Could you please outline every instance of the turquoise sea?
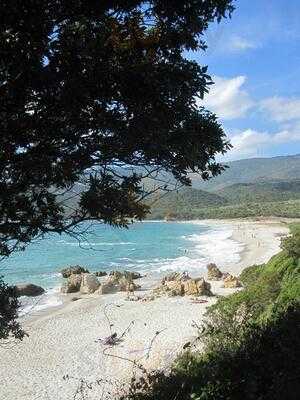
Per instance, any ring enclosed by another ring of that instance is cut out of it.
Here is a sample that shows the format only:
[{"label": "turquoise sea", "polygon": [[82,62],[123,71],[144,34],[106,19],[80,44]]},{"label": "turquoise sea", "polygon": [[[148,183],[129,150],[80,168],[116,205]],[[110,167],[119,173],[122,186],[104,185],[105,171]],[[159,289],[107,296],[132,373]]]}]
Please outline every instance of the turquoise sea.
[{"label": "turquoise sea", "polygon": [[[0,262],[0,274],[4,276],[4,280],[11,284],[26,282],[36,283],[47,289],[48,298],[43,300],[44,307],[53,305],[58,301],[55,295],[58,291],[62,281],[59,271],[64,267],[71,265],[80,265],[86,267],[91,271],[119,269],[133,270],[149,274],[161,274],[170,271],[185,270],[193,274],[202,275],[208,262],[214,262],[222,266],[238,261],[241,244],[231,239],[232,230],[230,225],[207,225],[196,222],[144,222],[131,225],[129,229],[117,229],[101,224],[94,225],[78,238],[70,236],[53,234],[33,243],[27,247],[25,251],[13,254],[10,258]],[[89,226],[84,225],[80,227],[80,231],[85,231]]]}]

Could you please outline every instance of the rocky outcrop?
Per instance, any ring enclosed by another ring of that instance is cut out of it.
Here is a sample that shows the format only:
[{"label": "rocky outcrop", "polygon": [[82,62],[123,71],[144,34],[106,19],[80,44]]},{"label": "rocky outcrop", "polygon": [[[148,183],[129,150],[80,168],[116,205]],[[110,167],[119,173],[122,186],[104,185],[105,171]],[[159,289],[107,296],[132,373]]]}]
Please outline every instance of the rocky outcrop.
[{"label": "rocky outcrop", "polygon": [[80,289],[81,284],[82,280],[82,275],[80,274],[71,274],[63,285],[61,289],[61,292],[66,294],[69,293],[74,293],[79,291]]},{"label": "rocky outcrop", "polygon": [[81,276],[82,278],[80,288],[80,292],[84,294],[89,294],[93,293],[99,288],[100,284],[97,278],[94,274],[86,273],[81,274]]},{"label": "rocky outcrop", "polygon": [[180,296],[184,295],[184,289],[183,284],[182,282],[178,280],[172,280],[174,281],[169,280],[171,281],[166,281],[164,285],[165,286],[165,290],[169,293],[166,293],[170,296]]},{"label": "rocky outcrop", "polygon": [[100,277],[107,276],[107,272],[105,271],[98,271],[94,273],[96,275],[94,276]]},{"label": "rocky outcrop", "polygon": [[140,288],[140,286],[134,283],[133,280],[124,276],[123,277],[119,279],[118,283],[119,289],[120,291],[133,292]]},{"label": "rocky outcrop", "polygon": [[117,271],[112,271],[109,273],[109,277],[112,282],[114,281],[116,284],[121,280],[119,279],[125,278],[131,280],[135,280],[141,278],[142,276],[139,272],[131,271],[121,271],[115,270]]},{"label": "rocky outcrop", "polygon": [[169,274],[162,278],[162,280],[161,282],[163,286],[167,281],[184,281],[190,279],[191,279],[187,272],[185,271],[183,272],[173,272]]},{"label": "rocky outcrop", "polygon": [[157,297],[162,295],[175,296],[182,296],[186,295],[199,296],[212,296],[211,285],[202,278],[198,278],[194,279],[190,278],[187,273],[172,273],[162,279],[162,285],[157,288],[153,290],[153,295]]},{"label": "rocky outcrop", "polygon": [[89,271],[83,267],[76,265],[78,266],[71,266],[61,270],[61,275],[62,273],[63,278],[69,278],[71,274],[76,274],[89,273]]},{"label": "rocky outcrop", "polygon": [[30,297],[42,295],[45,291],[46,290],[37,285],[29,283],[24,283],[26,284],[19,284],[15,286],[17,296],[32,296]]},{"label": "rocky outcrop", "polygon": [[238,278],[234,276],[230,275],[228,275],[224,280],[224,288],[237,288],[242,287],[242,285]]},{"label": "rocky outcrop", "polygon": [[223,274],[219,269],[216,264],[212,263],[211,263],[207,265],[207,279],[213,281],[217,281],[222,279],[223,275]]},{"label": "rocky outcrop", "polygon": [[100,284],[99,288],[95,291],[95,294],[103,295],[106,294],[111,294],[115,293],[119,291],[119,289],[118,285],[116,285],[109,283],[105,282],[105,283]]}]

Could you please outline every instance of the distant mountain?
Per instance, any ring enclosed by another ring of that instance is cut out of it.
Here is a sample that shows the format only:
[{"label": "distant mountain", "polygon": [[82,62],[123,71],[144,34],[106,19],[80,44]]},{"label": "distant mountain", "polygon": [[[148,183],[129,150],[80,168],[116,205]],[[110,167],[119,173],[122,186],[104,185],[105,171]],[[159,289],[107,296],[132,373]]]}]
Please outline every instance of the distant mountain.
[{"label": "distant mountain", "polygon": [[226,199],[230,204],[234,204],[254,202],[270,202],[291,200],[296,199],[300,199],[300,180],[291,180],[289,181],[270,181],[251,183],[239,183],[228,186],[215,192],[217,194],[221,197]]},{"label": "distant mountain", "polygon": [[300,180],[300,154],[295,155],[266,158],[255,158],[233,161],[225,164],[229,167],[219,176],[214,178],[209,181],[205,182],[196,174],[192,174],[193,187],[210,191],[217,191],[229,186],[239,183],[251,183],[271,181],[279,181]]},{"label": "distant mountain", "polygon": [[197,189],[187,187],[179,190],[170,192],[160,193],[152,197],[149,202],[156,208],[167,208],[171,210],[171,212],[175,208],[203,207],[210,206],[218,206],[227,204],[227,200],[216,194],[211,193]]}]

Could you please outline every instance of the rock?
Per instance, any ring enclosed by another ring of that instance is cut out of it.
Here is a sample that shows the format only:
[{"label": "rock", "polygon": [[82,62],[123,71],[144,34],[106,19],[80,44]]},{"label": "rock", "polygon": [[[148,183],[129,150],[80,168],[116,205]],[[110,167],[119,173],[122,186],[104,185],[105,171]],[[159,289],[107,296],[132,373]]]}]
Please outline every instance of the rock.
[{"label": "rock", "polygon": [[29,283],[24,283],[26,284],[19,284],[15,286],[16,290],[17,296],[37,296],[42,294],[46,291],[43,288],[37,285]]},{"label": "rock", "polygon": [[95,292],[95,294],[103,295],[104,294],[110,294],[115,293],[119,291],[119,287],[116,285],[115,285],[108,283],[102,283],[99,287]]},{"label": "rock", "polygon": [[80,297],[73,297],[70,299],[72,302],[77,301],[81,299]]},{"label": "rock", "polygon": [[111,271],[109,275],[111,277],[111,281],[117,283],[118,283],[120,279],[124,278],[132,280],[138,279],[142,277],[142,276],[140,273],[132,271],[119,271],[115,270],[117,271]]},{"label": "rock", "polygon": [[99,277],[106,276],[107,276],[107,272],[105,271],[97,271],[96,273],[95,271],[95,276]]},{"label": "rock", "polygon": [[165,287],[168,292],[169,290],[169,293],[166,293],[170,296],[180,296],[184,295],[184,290],[182,282],[180,281],[172,280],[174,281],[166,281],[165,283]]},{"label": "rock", "polygon": [[211,287],[210,283],[206,282],[204,278],[199,278],[195,281],[197,282],[198,294],[200,296],[213,296],[213,294],[211,291]]},{"label": "rock", "polygon": [[127,279],[124,275],[118,282],[120,291],[134,292],[136,290],[140,288],[140,286],[135,284],[132,279],[128,278]]},{"label": "rock", "polygon": [[195,279],[191,279],[184,282],[183,283],[184,289],[184,293],[185,295],[204,296],[211,296],[212,294],[211,290],[211,285],[202,278],[197,278]]},{"label": "rock", "polygon": [[85,294],[89,294],[93,293],[99,288],[100,284],[97,278],[94,274],[86,273],[84,273],[80,276],[82,276],[81,286],[80,287],[80,292]]},{"label": "rock", "polygon": [[190,279],[191,279],[188,274],[187,272],[174,272],[172,273],[171,273],[162,278],[162,280],[161,282],[163,286],[167,281],[184,281]]},{"label": "rock", "polygon": [[132,280],[134,280],[139,279],[143,277],[139,272],[131,271],[132,272],[126,271],[124,272],[128,274],[129,274]]},{"label": "rock", "polygon": [[90,272],[86,269],[82,267],[77,265],[78,266],[71,266],[62,270],[61,269],[61,273],[64,278],[68,278],[71,274],[79,274],[84,273],[88,273]]},{"label": "rock", "polygon": [[199,291],[198,289],[197,282],[195,279],[191,279],[183,282],[184,294],[187,295],[198,295]]},{"label": "rock", "polygon": [[223,275],[222,273],[214,263],[211,263],[207,265],[207,279],[210,280],[214,281],[217,280],[221,280]]},{"label": "rock", "polygon": [[222,280],[224,280],[228,277],[231,276],[230,273],[226,272],[222,274]]},{"label": "rock", "polygon": [[61,288],[61,292],[66,294],[69,293],[74,293],[79,291],[80,289],[81,284],[82,280],[82,275],[80,274],[71,274]]},{"label": "rock", "polygon": [[242,286],[242,285],[238,278],[234,276],[230,275],[224,279],[224,288],[237,288]]}]

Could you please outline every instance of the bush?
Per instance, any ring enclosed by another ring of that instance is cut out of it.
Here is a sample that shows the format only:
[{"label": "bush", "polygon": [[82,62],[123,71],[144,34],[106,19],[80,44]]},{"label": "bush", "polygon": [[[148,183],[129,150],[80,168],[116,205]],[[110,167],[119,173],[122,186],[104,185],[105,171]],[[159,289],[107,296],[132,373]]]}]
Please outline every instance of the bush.
[{"label": "bush", "polygon": [[295,234],[286,238],[282,239],[281,244],[281,248],[285,251],[292,257],[300,258],[300,232],[296,232]]},{"label": "bush", "polygon": [[10,335],[18,339],[22,340],[25,334],[17,320],[19,304],[15,288],[4,283],[0,276],[0,339],[7,339]]}]

